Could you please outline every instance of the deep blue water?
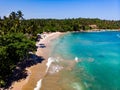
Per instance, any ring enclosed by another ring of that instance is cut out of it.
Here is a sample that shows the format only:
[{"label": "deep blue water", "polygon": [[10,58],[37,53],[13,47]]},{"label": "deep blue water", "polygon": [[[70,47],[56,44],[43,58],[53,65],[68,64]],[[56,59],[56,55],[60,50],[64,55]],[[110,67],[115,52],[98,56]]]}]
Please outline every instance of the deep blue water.
[{"label": "deep blue water", "polygon": [[86,32],[68,33],[63,36],[62,36],[54,41],[54,48],[52,54],[55,56],[59,56],[65,60],[75,60],[75,57],[77,57],[79,62],[75,64],[75,65],[70,74],[68,75],[73,75],[75,79],[73,83],[70,85],[74,87],[74,90],[111,90],[120,90],[120,32],[116,31],[112,32],[107,31],[109,32]]}]

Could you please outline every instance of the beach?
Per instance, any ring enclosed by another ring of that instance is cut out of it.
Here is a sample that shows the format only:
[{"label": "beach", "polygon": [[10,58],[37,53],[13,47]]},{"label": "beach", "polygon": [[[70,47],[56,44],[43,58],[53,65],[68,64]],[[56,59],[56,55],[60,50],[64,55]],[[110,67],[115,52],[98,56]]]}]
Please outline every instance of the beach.
[{"label": "beach", "polygon": [[[84,56],[86,53],[87,52],[91,52],[91,50],[90,48],[86,49],[86,46],[84,45],[92,45],[92,43],[88,42],[89,38],[88,40],[84,40],[80,37],[79,38],[77,36],[79,36],[84,35],[81,33],[69,33],[65,35],[64,36],[64,40],[63,38],[59,38],[59,43],[57,43],[57,49],[55,49],[53,57],[51,57],[51,52],[52,48],[54,45],[54,40],[51,44],[52,40],[53,40],[63,34],[63,33],[57,32],[53,33],[46,33],[44,38],[39,41],[41,42],[37,42],[36,45],[36,46],[41,47],[37,49],[36,55],[39,56],[43,57],[45,60],[42,61],[42,63],[38,63],[38,64],[25,69],[28,71],[28,77],[24,80],[18,81],[20,82],[16,82],[11,86],[14,87],[10,90],[74,90],[78,89],[79,90],[86,89],[92,87],[92,88],[96,88],[93,83],[95,82],[99,84],[96,85],[102,85],[100,86],[101,88],[105,85],[94,79],[94,76],[90,76],[86,71],[88,71],[88,64],[92,71],[94,69],[93,67],[94,65],[98,70],[100,69],[101,70],[101,67],[99,67],[95,66],[100,63],[100,60],[105,58],[105,56],[100,54],[100,55],[92,56],[90,55],[92,54],[88,53],[88,57]],[[100,35],[103,35],[106,39],[104,40],[108,39],[106,42],[110,39],[105,36],[108,35],[110,33],[114,33],[113,36],[116,39],[112,41],[115,41],[117,38],[119,41],[119,32],[112,32],[108,31],[104,32],[104,31],[99,33],[102,33],[100,34],[97,32],[95,32],[85,33],[86,36],[81,36],[85,38],[89,35],[93,35],[92,34],[96,35],[101,39],[91,38],[91,40],[102,40]],[[92,48],[93,55],[95,54],[99,53],[99,50],[96,52],[93,46]],[[69,53],[67,56],[64,52],[68,50],[66,49],[70,49]],[[59,55],[66,55],[64,59],[60,56],[56,56],[55,54]],[[108,43],[103,43],[98,42],[97,44],[99,47],[99,44],[105,45]],[[96,72],[92,72],[95,74],[99,76]],[[71,46],[75,48],[73,52],[73,49],[71,47]],[[72,53],[74,53],[75,56],[72,56]],[[79,40],[82,40],[84,41],[79,42]],[[100,74],[103,72],[106,73],[103,71],[102,70]],[[102,77],[100,77],[100,80],[102,80]],[[116,55],[114,52],[113,56]],[[71,39],[72,41],[74,43],[71,43]],[[52,59],[56,61],[51,61]],[[57,59],[59,63],[56,63],[57,61]],[[49,68],[50,64],[52,66]],[[88,82],[84,81],[86,80],[90,82]],[[108,87],[109,85],[111,83],[108,83]],[[77,38],[79,39],[78,40],[76,39],[74,38]],[[42,47],[38,46],[41,45],[42,45]],[[62,51],[58,53],[58,51]],[[104,74],[104,78],[106,74]],[[102,49],[101,47],[100,51]],[[88,51],[84,51],[87,50],[89,50]],[[61,43],[62,40],[62,45]],[[83,46],[81,45],[84,44]],[[81,47],[83,48],[78,48]],[[82,50],[83,49],[84,49],[86,50]],[[110,79],[112,78],[111,76]],[[110,87],[113,88],[115,87]],[[56,69],[57,67],[57,71]]]},{"label": "beach", "polygon": [[[18,81],[19,82],[14,82],[12,86],[11,85],[11,90],[39,90],[40,86],[40,85],[38,86],[37,84],[41,84],[42,79],[43,79],[46,74],[47,66],[46,64],[48,63],[48,59],[49,57],[51,44],[50,43],[52,40],[58,37],[64,33],[57,32],[53,32],[55,33],[48,33],[44,34],[45,36],[44,38],[40,39],[40,41],[36,43],[36,47],[37,45],[39,48],[37,50],[36,55],[41,57],[45,59],[42,61],[42,62],[28,68],[25,69],[28,71],[28,75],[26,79]],[[44,47],[40,47],[38,46],[40,45],[44,45]]]}]

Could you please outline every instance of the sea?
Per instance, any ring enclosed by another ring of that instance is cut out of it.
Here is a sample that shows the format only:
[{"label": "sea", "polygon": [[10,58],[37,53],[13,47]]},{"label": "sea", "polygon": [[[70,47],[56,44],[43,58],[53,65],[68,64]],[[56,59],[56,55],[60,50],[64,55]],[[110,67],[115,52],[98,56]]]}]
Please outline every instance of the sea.
[{"label": "sea", "polygon": [[52,42],[51,54],[49,56],[49,60],[51,60],[51,64],[46,75],[42,81],[42,86],[40,90],[120,90],[120,32],[118,31],[105,31],[107,30],[100,32],[69,32],[63,35],[58,38],[54,39]]}]

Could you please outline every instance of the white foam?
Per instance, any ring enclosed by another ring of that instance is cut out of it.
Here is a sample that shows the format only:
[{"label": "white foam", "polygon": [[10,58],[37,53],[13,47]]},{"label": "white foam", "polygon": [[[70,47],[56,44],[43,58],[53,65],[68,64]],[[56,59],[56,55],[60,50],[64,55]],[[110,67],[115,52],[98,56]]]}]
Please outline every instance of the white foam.
[{"label": "white foam", "polygon": [[[51,64],[53,64],[51,63],[55,61],[58,62],[60,61],[58,59],[60,58],[55,58],[57,59],[50,57],[49,56],[48,61],[46,64],[47,67],[46,72],[48,72],[48,68],[49,69]],[[62,67],[58,65],[55,66],[51,68],[53,68],[53,69],[51,73],[59,72],[63,67]],[[40,89],[42,85],[42,79],[40,79],[37,83],[36,88],[35,86],[34,90],[40,90]]]},{"label": "white foam", "polygon": [[73,84],[73,88],[76,90],[83,90],[82,86],[78,83],[74,82]]},{"label": "white foam", "polygon": [[[47,66],[47,70],[45,71],[51,74],[57,73],[58,72],[63,69],[63,67],[57,64],[58,65],[55,64],[51,66],[50,66],[52,63],[53,62],[59,63],[60,62],[59,58],[60,59],[59,57],[55,58],[51,57],[48,58],[48,63],[46,64]],[[49,72],[48,70],[49,68]]]},{"label": "white foam", "polygon": [[59,65],[52,65],[50,68],[49,73],[52,74],[56,73],[63,69],[63,67]]},{"label": "white foam", "polygon": [[42,79],[40,79],[37,83],[36,88],[35,86],[34,90],[40,90],[42,83]]},{"label": "white foam", "polygon": [[49,57],[48,60],[47,65],[46,63],[47,67],[46,72],[47,72],[49,68],[52,63],[53,61],[54,63],[54,59],[51,57]]},{"label": "white foam", "polygon": [[75,61],[78,62],[78,57],[75,57]]},{"label": "white foam", "polygon": [[[54,60],[54,59],[50,57],[49,59],[48,57],[48,61],[46,65],[47,65],[47,67],[46,72],[47,72],[50,66]],[[40,90],[42,83],[42,79],[40,79],[37,83],[36,88],[35,86],[34,90]]]}]

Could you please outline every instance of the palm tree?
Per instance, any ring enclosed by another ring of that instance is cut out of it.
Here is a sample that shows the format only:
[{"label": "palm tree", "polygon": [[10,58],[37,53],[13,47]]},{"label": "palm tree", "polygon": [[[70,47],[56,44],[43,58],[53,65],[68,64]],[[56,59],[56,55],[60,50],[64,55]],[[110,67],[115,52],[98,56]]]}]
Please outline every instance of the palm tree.
[{"label": "palm tree", "polygon": [[16,13],[15,12],[11,12],[10,15],[10,16],[14,21],[16,18]]},{"label": "palm tree", "polygon": [[24,19],[23,16],[22,12],[19,10],[18,12],[17,10],[17,15],[18,19]]},{"label": "palm tree", "polygon": [[3,16],[3,19],[6,20],[8,18],[5,16]]}]

